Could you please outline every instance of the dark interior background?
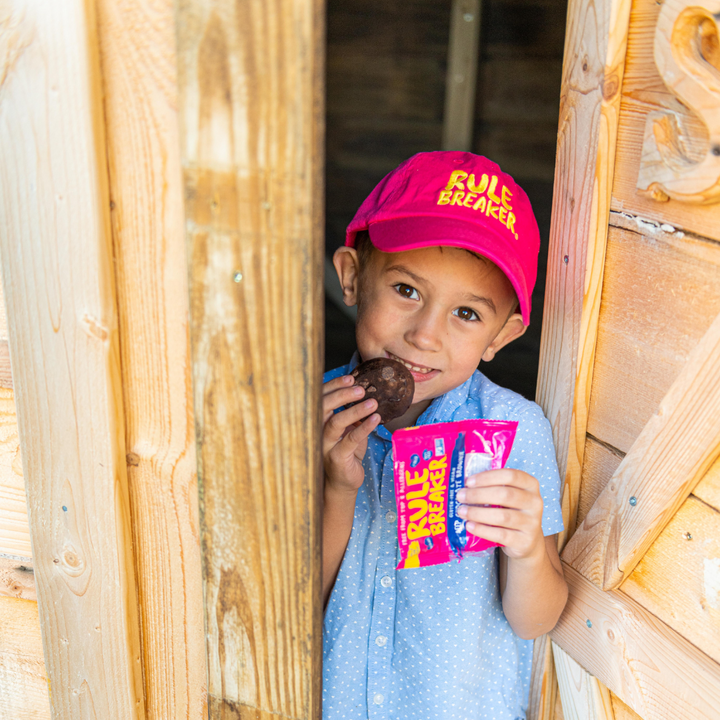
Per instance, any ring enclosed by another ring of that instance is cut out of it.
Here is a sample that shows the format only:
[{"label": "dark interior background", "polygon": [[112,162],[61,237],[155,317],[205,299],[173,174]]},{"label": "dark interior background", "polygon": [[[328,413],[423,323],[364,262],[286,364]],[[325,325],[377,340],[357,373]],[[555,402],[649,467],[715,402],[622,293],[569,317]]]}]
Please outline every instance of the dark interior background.
[{"label": "dark interior background", "polygon": [[[328,0],[327,24],[326,251],[329,257],[344,241],[345,229],[363,199],[383,176],[415,152],[441,149],[451,4],[450,0]],[[489,378],[532,399],[535,395],[550,219],[567,0],[482,0],[480,50],[475,108],[473,150],[498,162],[528,193],[540,227],[542,243],[538,280],[533,297],[532,321],[527,333],[499,353],[495,360],[480,367]],[[326,298],[326,370],[346,363],[355,348],[353,322]]]}]

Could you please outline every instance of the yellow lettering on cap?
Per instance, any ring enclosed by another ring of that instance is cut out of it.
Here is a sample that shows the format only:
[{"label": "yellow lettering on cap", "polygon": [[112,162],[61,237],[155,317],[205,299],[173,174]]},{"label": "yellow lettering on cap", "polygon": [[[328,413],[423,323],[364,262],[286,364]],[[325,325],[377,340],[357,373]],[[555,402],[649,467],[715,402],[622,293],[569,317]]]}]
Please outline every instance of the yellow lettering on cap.
[{"label": "yellow lettering on cap", "polygon": [[467,193],[467,194],[463,203],[463,206],[468,207],[470,207],[474,202],[477,197],[477,194],[471,192]]},{"label": "yellow lettering on cap", "polygon": [[498,180],[498,177],[495,175],[493,175],[491,180],[490,187],[487,193],[488,198],[496,203],[501,204],[501,198],[494,195]]},{"label": "yellow lettering on cap", "polygon": [[457,170],[452,172],[445,190],[451,190],[457,188],[464,190],[465,188],[462,182],[468,175],[465,171]]},{"label": "yellow lettering on cap", "polygon": [[486,216],[491,216],[498,220],[497,209],[498,211],[498,206],[494,205],[493,204],[492,200],[488,200],[487,208],[485,212]]},{"label": "yellow lettering on cap", "polygon": [[514,223],[516,219],[515,215],[511,212],[510,212],[508,216],[506,224],[509,230],[511,230],[515,235],[517,238],[517,233],[515,233],[514,227]]},{"label": "yellow lettering on cap", "polygon": [[449,204],[452,194],[452,190],[446,190],[440,192],[439,198],[437,204],[440,205],[444,205]]},{"label": "yellow lettering on cap", "polygon": [[453,194],[452,199],[450,203],[452,205],[462,205],[462,201],[465,195],[465,192],[461,190],[456,190]]},{"label": "yellow lettering on cap", "polygon": [[480,194],[484,193],[488,185],[489,179],[487,174],[483,174],[481,178],[479,186],[475,186],[475,177],[473,173],[468,177],[467,187],[470,192]]},{"label": "yellow lettering on cap", "polygon": [[502,203],[507,210],[513,210],[510,204],[510,200],[512,197],[512,193],[508,190],[506,186],[503,185],[502,190]]},{"label": "yellow lettering on cap", "polygon": [[486,198],[482,195],[478,200],[473,207],[473,210],[477,210],[484,211],[486,207]]},{"label": "yellow lettering on cap", "polygon": [[499,220],[504,224],[505,224],[507,213],[507,211],[505,207],[500,207],[499,210]]}]

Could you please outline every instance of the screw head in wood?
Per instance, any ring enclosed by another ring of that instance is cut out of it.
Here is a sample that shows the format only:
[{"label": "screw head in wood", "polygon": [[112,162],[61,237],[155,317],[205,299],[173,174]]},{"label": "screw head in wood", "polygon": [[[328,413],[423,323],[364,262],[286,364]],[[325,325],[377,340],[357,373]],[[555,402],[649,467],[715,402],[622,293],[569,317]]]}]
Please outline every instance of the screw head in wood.
[{"label": "screw head in wood", "polygon": [[564,264],[568,264],[569,260],[569,256],[567,255],[566,254],[563,258],[563,260]]},{"label": "screw head in wood", "polygon": [[636,497],[635,496],[631,496],[629,500],[629,504],[634,507],[635,506],[636,506],[638,501]]},{"label": "screw head in wood", "polygon": [[235,283],[239,283],[242,281],[243,277],[242,273],[240,271],[236,271],[233,275],[233,280]]},{"label": "screw head in wood", "polygon": [[693,539],[692,534],[688,531],[689,532],[685,532],[683,536],[685,539],[689,541]]},{"label": "screw head in wood", "polygon": [[473,14],[471,13],[465,13],[463,16],[463,20],[466,22],[472,22],[474,18]]},{"label": "screw head in wood", "polygon": [[586,624],[588,628],[592,628],[592,623],[590,619],[587,619],[586,622]]}]

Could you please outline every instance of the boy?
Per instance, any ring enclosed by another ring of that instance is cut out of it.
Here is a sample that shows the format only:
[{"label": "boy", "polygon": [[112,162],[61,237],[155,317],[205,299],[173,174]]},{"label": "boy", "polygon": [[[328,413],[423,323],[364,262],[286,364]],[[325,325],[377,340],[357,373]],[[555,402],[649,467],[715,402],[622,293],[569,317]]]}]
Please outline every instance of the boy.
[{"label": "boy", "polygon": [[[563,529],[559,503],[560,486],[549,424],[537,405],[488,381],[477,369],[481,360],[489,361],[505,345],[523,334],[529,321],[531,295],[536,276],[539,233],[527,196],[497,165],[482,157],[456,151],[417,154],[389,174],[366,199],[348,228],[346,246],[337,250],[334,260],[347,305],[358,304],[356,332],[358,354],[349,365],[326,374],[324,389],[324,437],[323,587],[327,604],[324,629],[323,718],[387,718],[393,720],[514,720],[526,716],[533,639],[553,628],[568,596],[553,534]],[[439,566],[397,571],[397,528],[390,433],[399,428],[468,418],[518,420],[518,431],[506,468],[470,476],[460,498],[468,531],[504,546]],[[406,364],[416,380],[413,402],[406,415],[381,427],[374,399],[341,409],[364,394],[348,374],[358,361],[388,356]]]}]

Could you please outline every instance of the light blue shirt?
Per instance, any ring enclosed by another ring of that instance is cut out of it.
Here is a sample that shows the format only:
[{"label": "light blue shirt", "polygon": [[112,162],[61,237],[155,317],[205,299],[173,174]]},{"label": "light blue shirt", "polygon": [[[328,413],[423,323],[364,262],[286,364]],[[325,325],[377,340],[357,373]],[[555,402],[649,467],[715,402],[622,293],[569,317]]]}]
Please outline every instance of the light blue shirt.
[{"label": "light blue shirt", "polygon": [[[323,720],[512,720],[525,717],[528,699],[533,642],[518,638],[503,614],[499,590],[497,549],[436,566],[395,571],[399,561],[391,434],[381,425],[370,437],[364,461],[365,479],[358,493],[351,536],[324,617]],[[510,390],[501,388],[476,371],[467,382],[433,401],[419,419],[417,425],[480,418],[518,421],[519,428],[506,466],[523,470],[538,479],[544,503],[543,531],[546,536],[561,531],[560,484],[550,426],[539,407]],[[355,358],[351,364],[325,374],[325,381],[348,373],[356,364]]]}]

